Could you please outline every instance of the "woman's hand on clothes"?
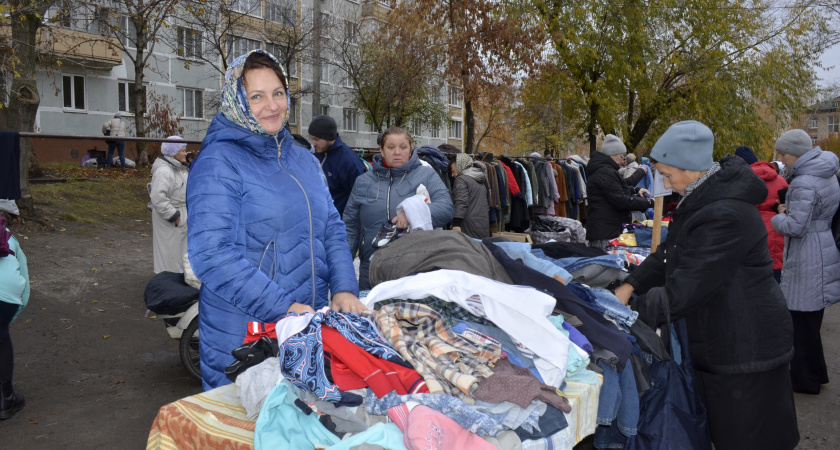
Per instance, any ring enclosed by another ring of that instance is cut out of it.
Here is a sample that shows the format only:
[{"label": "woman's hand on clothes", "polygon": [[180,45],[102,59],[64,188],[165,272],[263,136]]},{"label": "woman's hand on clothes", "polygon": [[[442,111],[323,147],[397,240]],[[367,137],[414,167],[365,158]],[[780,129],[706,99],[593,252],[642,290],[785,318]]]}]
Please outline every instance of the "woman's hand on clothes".
[{"label": "woman's hand on clothes", "polygon": [[646,198],[650,196],[652,196],[651,195],[650,191],[644,188],[643,188],[639,190],[638,194],[643,197]]},{"label": "woman's hand on clothes", "polygon": [[781,214],[785,213],[786,211],[786,205],[784,204],[779,204],[778,207],[778,213]]},{"label": "woman's hand on clothes", "polygon": [[632,294],[634,290],[633,286],[627,283],[622,284],[622,285],[615,289],[614,294],[623,305],[628,305]]},{"label": "woman's hand on clothes", "polygon": [[288,308],[287,313],[293,312],[299,314],[303,314],[308,312],[311,313],[315,313],[314,309],[307,305],[300,303],[295,302]]},{"label": "woman's hand on clothes", "polygon": [[180,224],[180,216],[176,218],[174,223],[176,227]]},{"label": "woman's hand on clothes", "polygon": [[360,301],[356,296],[348,292],[341,292],[336,294],[332,298],[331,309],[338,312],[349,312],[358,314],[364,311],[369,310]]},{"label": "woman's hand on clothes", "polygon": [[391,220],[391,223],[395,224],[398,229],[407,229],[410,224],[404,211],[401,212],[395,217]]},{"label": "woman's hand on clothes", "polygon": [[452,227],[452,230],[455,231],[459,231],[459,232],[461,231],[461,227]]}]

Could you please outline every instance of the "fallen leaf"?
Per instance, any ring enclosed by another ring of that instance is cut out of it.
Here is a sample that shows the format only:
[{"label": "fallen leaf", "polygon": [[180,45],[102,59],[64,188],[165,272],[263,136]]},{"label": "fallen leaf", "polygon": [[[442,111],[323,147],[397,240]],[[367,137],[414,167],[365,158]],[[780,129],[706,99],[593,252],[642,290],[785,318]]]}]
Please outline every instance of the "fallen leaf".
[{"label": "fallen leaf", "polygon": [[46,310],[47,308],[46,307],[42,307],[41,310]]},{"label": "fallen leaf", "polygon": [[30,284],[34,284],[35,282],[35,280],[31,280],[30,283]]},{"label": "fallen leaf", "polygon": [[106,339],[110,338],[110,335],[103,335],[103,339]]},{"label": "fallen leaf", "polygon": [[28,240],[28,237],[23,237],[24,240]]},{"label": "fallen leaf", "polygon": [[114,380],[113,383],[113,385],[117,385],[120,384],[125,383],[125,380]]},{"label": "fallen leaf", "polygon": [[99,285],[99,283],[95,283],[92,285],[97,286]]},{"label": "fallen leaf", "polygon": [[143,233],[141,233],[140,236],[143,237],[148,237],[148,235]]},{"label": "fallen leaf", "polygon": [[58,319],[63,322],[68,322],[72,319],[63,318]]},{"label": "fallen leaf", "polygon": [[66,228],[63,228],[57,231],[62,232],[66,231]]},{"label": "fallen leaf", "polygon": [[147,317],[150,319],[156,319],[156,315],[154,315],[152,316]]},{"label": "fallen leaf", "polygon": [[106,312],[106,310],[102,309],[98,309],[99,312]]},{"label": "fallen leaf", "polygon": [[30,419],[29,422],[31,424],[37,424],[38,422],[38,421],[34,419]]},{"label": "fallen leaf", "polygon": [[108,264],[113,264],[113,261],[109,261]]},{"label": "fallen leaf", "polygon": [[91,302],[95,304],[99,302],[97,300],[93,300],[93,301]]},{"label": "fallen leaf", "polygon": [[96,272],[98,269],[95,267],[91,269],[91,271]]}]

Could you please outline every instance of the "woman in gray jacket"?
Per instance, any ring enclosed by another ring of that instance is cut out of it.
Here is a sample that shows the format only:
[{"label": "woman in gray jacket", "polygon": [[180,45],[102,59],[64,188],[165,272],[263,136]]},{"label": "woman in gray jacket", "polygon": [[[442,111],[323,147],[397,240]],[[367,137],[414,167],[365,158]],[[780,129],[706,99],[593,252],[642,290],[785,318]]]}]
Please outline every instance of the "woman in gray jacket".
[{"label": "woman in gray jacket", "polygon": [[[426,229],[424,224],[412,223],[409,216],[397,210],[419,206],[419,210],[427,207],[429,211],[418,211],[422,214],[428,213],[431,217],[431,225],[436,228],[444,227],[452,218],[454,209],[449,192],[436,172],[432,169],[421,164],[416,152],[412,152],[411,139],[407,131],[394,126],[383,133],[380,143],[381,154],[374,156],[372,162],[373,169],[358,177],[351,192],[343,217],[347,230],[348,243],[353,256],[358,250],[360,259],[359,290],[370,289],[368,274],[371,259],[376,249],[373,245],[374,239],[384,223],[390,222],[400,229]],[[424,202],[418,194],[418,187],[425,186],[430,202]]]},{"label": "woman in gray jacket", "polygon": [[452,194],[455,209],[453,223],[453,230],[460,231],[473,238],[482,239],[490,236],[489,203],[488,189],[485,185],[485,175],[480,169],[473,167],[474,162],[470,154],[458,153],[455,160],[450,166],[451,175],[455,180],[453,185]]},{"label": "woman in gray jacket", "polygon": [[794,332],[794,356],[791,362],[791,379],[794,392],[818,394],[822,385],[829,382],[820,333],[824,308],[840,300],[840,256],[830,228],[832,219],[840,203],[840,188],[834,174],[840,166],[837,155],[812,146],[810,136],[804,130],[796,129],[785,132],[776,142],[775,149],[786,166],[789,185],[784,204],[779,206],[779,214],[771,219],[772,228],[785,237],[781,285],[793,320]]}]

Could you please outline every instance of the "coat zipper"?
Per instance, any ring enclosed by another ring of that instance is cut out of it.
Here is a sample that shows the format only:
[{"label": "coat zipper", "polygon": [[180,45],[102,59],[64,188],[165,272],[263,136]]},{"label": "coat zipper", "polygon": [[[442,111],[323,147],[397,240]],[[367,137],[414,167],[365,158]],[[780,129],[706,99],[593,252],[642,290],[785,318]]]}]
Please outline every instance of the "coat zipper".
[{"label": "coat zipper", "polygon": [[315,269],[314,246],[314,235],[311,204],[307,192],[297,178],[285,169],[280,160],[281,154],[281,142],[277,142],[277,137],[275,134],[274,138],[277,145],[277,160],[279,167],[293,179],[302,191],[306,200],[308,212],[310,237],[310,252],[312,288],[312,300],[311,305],[314,310],[317,291],[316,290]]},{"label": "coat zipper", "polygon": [[390,209],[390,197],[391,189],[393,181],[393,177],[390,168],[388,172],[389,180],[389,185],[386,197],[386,221],[387,221],[391,220]]}]

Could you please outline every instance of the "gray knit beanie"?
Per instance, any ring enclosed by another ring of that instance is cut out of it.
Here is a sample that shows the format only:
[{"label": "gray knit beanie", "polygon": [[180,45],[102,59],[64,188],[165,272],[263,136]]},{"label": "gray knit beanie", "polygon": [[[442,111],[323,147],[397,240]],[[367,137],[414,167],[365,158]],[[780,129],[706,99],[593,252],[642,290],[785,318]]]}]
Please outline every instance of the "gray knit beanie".
[{"label": "gray knit beanie", "polygon": [[458,174],[463,173],[467,169],[473,166],[473,159],[470,155],[463,153],[456,154],[455,164]]},{"label": "gray knit beanie", "polygon": [[713,163],[713,157],[714,137],[712,132],[705,124],[692,120],[675,123],[657,140],[652,149],[650,157],[659,162],[680,169],[696,171],[708,171]]},{"label": "gray knit beanie", "polygon": [[616,136],[611,134],[607,134],[604,139],[600,150],[602,154],[609,155],[623,154],[627,152],[626,147],[622,141]]},{"label": "gray knit beanie", "polygon": [[783,133],[775,143],[775,151],[799,157],[814,148],[810,137],[803,129],[794,129]]}]

